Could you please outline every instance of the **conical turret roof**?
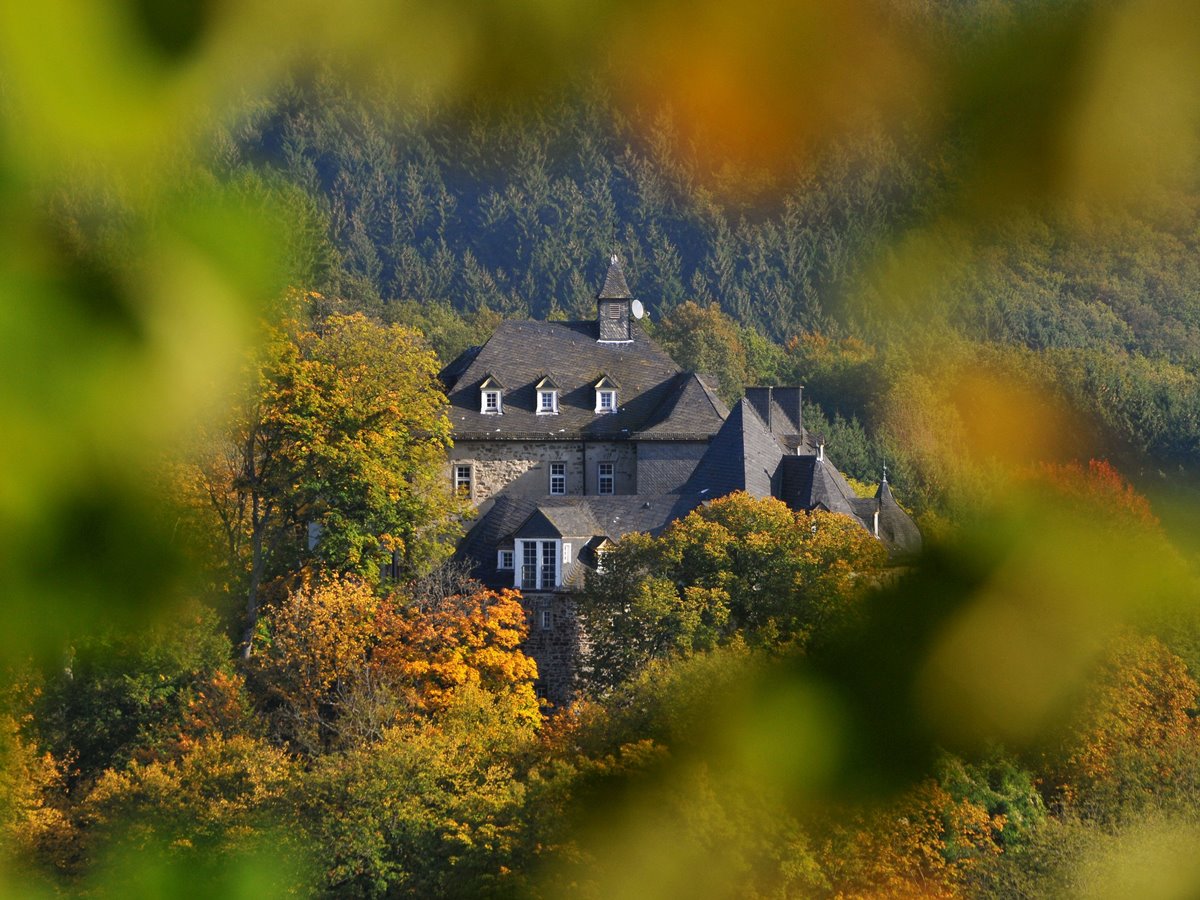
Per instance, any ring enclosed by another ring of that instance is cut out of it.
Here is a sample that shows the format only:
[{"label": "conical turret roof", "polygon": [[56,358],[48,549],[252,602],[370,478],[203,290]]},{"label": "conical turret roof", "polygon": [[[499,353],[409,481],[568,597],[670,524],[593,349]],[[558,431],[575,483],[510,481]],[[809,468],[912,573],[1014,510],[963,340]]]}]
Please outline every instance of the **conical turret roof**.
[{"label": "conical turret roof", "polygon": [[610,264],[601,292],[597,295],[598,299],[633,299],[622,268],[617,255],[613,253]]}]

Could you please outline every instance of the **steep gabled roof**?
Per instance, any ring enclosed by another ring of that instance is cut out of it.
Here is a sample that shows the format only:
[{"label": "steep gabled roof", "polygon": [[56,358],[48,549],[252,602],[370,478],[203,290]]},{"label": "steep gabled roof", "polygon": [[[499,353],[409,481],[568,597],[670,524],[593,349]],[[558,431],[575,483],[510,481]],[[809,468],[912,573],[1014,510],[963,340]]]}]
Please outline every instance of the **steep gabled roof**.
[{"label": "steep gabled roof", "polygon": [[826,459],[815,459],[812,487],[808,505],[813,506],[821,504],[830,511],[843,513],[848,515],[857,516],[853,501],[858,497],[839,470]]},{"label": "steep gabled roof", "polygon": [[548,504],[544,503],[539,506],[539,511],[563,537],[591,537],[604,533],[587,504]]},{"label": "steep gabled roof", "polygon": [[771,496],[783,455],[783,449],[749,402],[743,399],[734,407],[713,439],[684,490],[688,492],[703,492],[708,498],[715,498],[736,491],[744,491],[758,497]]},{"label": "steep gabled roof", "polygon": [[874,508],[874,501],[857,497],[843,475],[827,458],[823,459],[813,454],[784,456],[781,496],[794,509],[819,509],[846,514],[859,519],[866,527],[871,528],[871,516],[864,513],[864,503]]},{"label": "steep gabled roof", "polygon": [[[500,324],[488,342],[463,361],[457,360],[446,369],[459,373],[448,390],[455,439],[571,439],[592,438],[625,439],[656,424],[663,412],[663,403],[676,384],[681,369],[634,324],[629,343],[597,343],[595,321],[562,322],[507,321]],[[480,413],[478,388],[485,375],[491,375],[506,387],[503,416]],[[551,371],[559,388],[559,411],[556,416],[537,415],[536,384]],[[604,375],[620,386],[617,411],[610,414],[596,414],[594,386]],[[705,417],[703,427],[691,436],[705,440],[716,429],[710,417]]]},{"label": "steep gabled roof", "polygon": [[682,373],[675,377],[674,383],[650,418],[651,424],[638,432],[635,436],[640,439],[673,439],[700,434],[714,434],[729,414],[729,410],[716,394],[704,381],[702,377],[694,373]]}]

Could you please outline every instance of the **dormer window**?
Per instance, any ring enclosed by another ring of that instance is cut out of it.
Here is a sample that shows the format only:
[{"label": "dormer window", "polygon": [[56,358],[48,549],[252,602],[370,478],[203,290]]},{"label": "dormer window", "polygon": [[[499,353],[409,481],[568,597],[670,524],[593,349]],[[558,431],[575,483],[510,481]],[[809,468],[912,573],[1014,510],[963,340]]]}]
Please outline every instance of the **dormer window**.
[{"label": "dormer window", "polygon": [[535,412],[539,415],[555,415],[559,413],[558,402],[558,387],[548,375],[541,379],[536,385],[537,407]]},{"label": "dormer window", "polygon": [[481,397],[481,414],[501,415],[503,411],[503,402],[502,398],[503,386],[494,376],[488,375],[480,385]]},{"label": "dormer window", "polygon": [[617,409],[617,385],[610,377],[604,376],[596,383],[595,388],[596,393],[595,412],[599,414],[615,413]]}]

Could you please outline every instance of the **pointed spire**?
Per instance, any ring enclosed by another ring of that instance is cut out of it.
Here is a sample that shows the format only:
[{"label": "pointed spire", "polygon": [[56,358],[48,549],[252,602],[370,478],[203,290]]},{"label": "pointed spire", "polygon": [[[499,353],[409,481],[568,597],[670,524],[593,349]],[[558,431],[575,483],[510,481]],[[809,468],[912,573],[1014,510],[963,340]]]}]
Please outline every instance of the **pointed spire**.
[{"label": "pointed spire", "polygon": [[882,476],[875,497],[880,506],[886,500],[893,501],[891,491],[887,476],[887,466],[884,464]]},{"label": "pointed spire", "polygon": [[610,265],[602,288],[598,295],[598,299],[633,299],[618,257],[614,251],[610,258]]}]

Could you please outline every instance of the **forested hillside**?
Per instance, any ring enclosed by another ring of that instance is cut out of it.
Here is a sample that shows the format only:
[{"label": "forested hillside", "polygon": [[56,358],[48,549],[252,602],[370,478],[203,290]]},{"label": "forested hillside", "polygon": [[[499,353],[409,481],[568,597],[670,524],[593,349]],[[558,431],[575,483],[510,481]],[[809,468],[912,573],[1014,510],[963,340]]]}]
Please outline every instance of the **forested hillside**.
[{"label": "forested hillside", "polygon": [[[1001,206],[971,219],[960,208],[969,175],[951,163],[973,137],[962,122],[945,126],[933,144],[928,127],[877,129],[832,141],[778,171],[725,165],[717,171],[675,128],[670,108],[623,110],[599,85],[584,85],[537,103],[504,109],[391,108],[387,93],[352,93],[327,72],[291,84],[241,118],[223,139],[220,158],[226,174],[263,181],[288,195],[296,216],[328,238],[324,251],[306,258],[311,285],[343,307],[421,326],[446,361],[504,317],[590,317],[609,251],[621,253],[635,291],[681,363],[717,372],[730,398],[746,383],[807,383],[818,428],[828,419],[832,450],[854,476],[872,479],[887,456],[907,472],[923,504],[934,502],[930,476],[888,422],[897,413],[895,389],[913,374],[938,380],[980,355],[1002,371],[1020,372],[1031,390],[1059,398],[1081,415],[1082,451],[1119,460],[1132,473],[1191,465],[1200,454],[1200,393],[1195,374],[1200,357],[1200,171],[1181,172],[1171,191],[1149,190],[1134,204],[1085,203]],[[877,437],[872,446],[857,435],[859,422]]]}]

